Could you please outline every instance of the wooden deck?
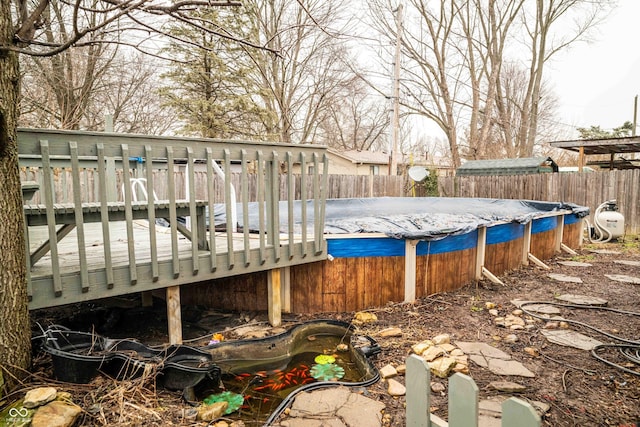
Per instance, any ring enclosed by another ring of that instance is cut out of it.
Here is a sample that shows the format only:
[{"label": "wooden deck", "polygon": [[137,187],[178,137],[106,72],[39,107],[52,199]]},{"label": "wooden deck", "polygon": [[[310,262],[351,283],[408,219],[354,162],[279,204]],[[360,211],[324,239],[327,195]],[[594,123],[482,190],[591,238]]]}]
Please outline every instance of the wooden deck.
[{"label": "wooden deck", "polygon": [[[180,341],[179,333],[171,337],[171,321],[178,333],[180,310],[179,286],[261,271],[270,272],[269,317],[274,325],[280,322],[280,289],[284,279],[279,272],[286,267],[327,259],[326,246],[323,236],[328,164],[325,146],[270,143],[34,129],[19,129],[18,147],[24,184],[36,205],[25,204],[25,231],[28,247],[25,257],[30,310],[133,293],[166,288],[171,342]],[[214,213],[220,214],[220,207],[232,233],[207,232],[207,224],[215,224]],[[247,224],[250,208],[258,219],[253,230],[234,231],[237,223]],[[238,189],[231,182],[232,169],[241,176]],[[159,226],[156,219],[165,219],[170,228]],[[293,165],[300,166],[300,175],[293,177]],[[181,224],[178,217],[185,217],[190,224]],[[303,224],[301,235],[294,233]]]},{"label": "wooden deck", "polygon": [[[167,286],[166,280],[153,277],[151,246],[148,220],[135,220],[133,224],[133,234],[137,272],[136,280],[132,280],[130,274],[130,257],[126,222],[110,222],[111,260],[115,278],[113,286],[105,286],[102,278],[106,278],[106,267],[101,223],[85,224],[85,251],[90,283],[78,283],[80,260],[77,242],[77,230],[71,231],[58,245],[59,265],[63,288],[59,297],[51,291],[52,271],[52,253],[48,253],[31,266],[31,296],[30,308],[34,309],[95,299],[95,295],[106,297],[162,288]],[[247,252],[244,233],[230,233],[234,249],[231,257],[227,250],[229,235],[225,232],[216,232],[213,241],[217,242],[215,251],[201,250],[195,262],[192,257],[192,242],[182,234],[178,239],[179,272],[171,283],[175,285],[209,280],[260,270],[264,262],[260,261],[261,243],[258,234],[250,234]],[[160,271],[170,271],[174,266],[170,227],[156,226],[157,263]],[[30,249],[34,252],[49,236],[47,226],[29,226]],[[210,261],[212,253],[219,258],[216,263],[221,266],[212,270]],[[286,256],[282,263],[283,267],[295,264]],[[288,246],[288,236],[281,235],[281,244]],[[303,244],[298,237],[292,244],[298,248]],[[237,263],[243,267],[235,268]],[[271,249],[268,244],[264,249]]]}]

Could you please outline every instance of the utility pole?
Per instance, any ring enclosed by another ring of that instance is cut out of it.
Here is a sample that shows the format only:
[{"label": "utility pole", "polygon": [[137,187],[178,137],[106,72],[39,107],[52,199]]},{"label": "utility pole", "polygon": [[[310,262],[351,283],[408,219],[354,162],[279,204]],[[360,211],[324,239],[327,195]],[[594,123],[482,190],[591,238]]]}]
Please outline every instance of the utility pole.
[{"label": "utility pole", "polygon": [[637,94],[634,98],[634,106],[633,121],[632,136],[636,136],[637,119],[638,105],[638,96]]},{"label": "utility pole", "polygon": [[402,13],[403,5],[399,4],[396,10],[396,19],[397,33],[394,60],[393,104],[393,113],[391,127],[391,152],[389,170],[389,175],[397,175],[399,136],[399,107],[400,83],[401,49],[403,21]]},{"label": "utility pole", "polygon": [[[633,121],[632,136],[636,136],[637,121],[638,105],[638,96],[637,94],[634,98],[634,106]],[[637,156],[637,153],[631,153],[631,158],[635,160]]]}]

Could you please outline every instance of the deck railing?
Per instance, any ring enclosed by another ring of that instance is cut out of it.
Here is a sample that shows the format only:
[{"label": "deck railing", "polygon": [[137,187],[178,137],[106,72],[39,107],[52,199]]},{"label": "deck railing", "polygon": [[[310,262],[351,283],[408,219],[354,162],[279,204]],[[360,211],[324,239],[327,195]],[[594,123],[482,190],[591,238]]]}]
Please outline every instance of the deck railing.
[{"label": "deck railing", "polygon": [[[406,426],[411,427],[479,427],[479,389],[473,379],[466,375],[457,373],[450,377],[448,383],[448,408],[449,420],[446,421],[430,413],[430,387],[431,381],[429,364],[424,360],[416,355],[411,355],[406,360]],[[532,405],[525,401],[517,398],[512,397],[502,403],[501,427],[538,427],[542,424],[540,417]]]},{"label": "deck railing", "polygon": [[[32,309],[195,282],[326,259],[323,236],[327,162],[325,146],[194,139],[75,131],[19,129],[18,144],[23,182],[37,181],[39,189],[25,205],[29,298]],[[234,192],[244,228],[236,232],[233,198]],[[233,188],[233,180],[223,179],[221,175],[231,176],[232,170],[240,175],[239,185]],[[301,166],[298,178],[286,173],[294,164]],[[247,226],[250,213],[258,218],[253,229]],[[156,223],[162,218],[169,225],[166,229]],[[187,216],[186,225],[179,220]]]}]

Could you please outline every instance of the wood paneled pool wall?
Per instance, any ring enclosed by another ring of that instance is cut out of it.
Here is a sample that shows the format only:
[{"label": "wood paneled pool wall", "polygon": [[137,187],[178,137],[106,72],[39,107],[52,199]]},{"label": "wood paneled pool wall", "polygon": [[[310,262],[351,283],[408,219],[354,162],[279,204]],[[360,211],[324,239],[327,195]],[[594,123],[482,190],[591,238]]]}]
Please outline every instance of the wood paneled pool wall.
[{"label": "wood paneled pool wall", "polygon": [[[478,271],[484,268],[496,276],[526,264],[529,254],[540,260],[551,259],[560,249],[561,243],[570,249],[581,246],[582,221],[574,215],[559,214],[535,219],[527,225],[508,223],[486,228],[486,239],[484,247],[484,259],[480,260],[481,252],[478,245],[482,237],[478,229],[466,234],[447,237],[441,240],[412,242],[375,235],[327,236],[328,260],[289,267],[284,275],[282,290],[283,310],[295,313],[348,312],[383,306],[388,303],[407,301],[406,278],[413,273],[415,280],[415,298],[458,289],[480,278]],[[183,286],[183,304],[202,304],[210,307],[229,310],[266,310],[268,274],[254,273],[195,285]],[[406,254],[411,244],[415,244],[415,263],[408,263]]]}]

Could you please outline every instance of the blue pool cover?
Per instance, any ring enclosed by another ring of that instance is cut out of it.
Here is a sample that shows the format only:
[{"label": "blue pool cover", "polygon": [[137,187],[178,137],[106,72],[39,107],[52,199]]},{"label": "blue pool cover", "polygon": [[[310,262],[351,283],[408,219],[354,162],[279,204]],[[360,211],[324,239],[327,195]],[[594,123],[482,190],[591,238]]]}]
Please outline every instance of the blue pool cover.
[{"label": "blue pool cover", "polygon": [[[326,200],[324,234],[381,233],[396,239],[436,240],[452,235],[466,234],[479,227],[511,222],[524,224],[555,211],[566,210],[575,218],[581,218],[589,215],[589,208],[569,203],[502,199],[464,198],[415,198],[384,197],[380,198],[338,199]],[[250,230],[255,231],[259,229],[258,203],[253,203],[249,205],[248,226]],[[288,233],[288,202],[282,200],[279,206],[280,228],[283,233]],[[296,201],[293,206],[294,220],[294,232],[300,233],[302,226],[302,206],[300,201]],[[307,226],[309,234],[313,231],[314,210],[312,201],[308,201],[306,206]],[[244,227],[243,220],[242,207],[239,206],[238,217],[239,225]],[[215,223],[223,222],[218,216]]]}]

